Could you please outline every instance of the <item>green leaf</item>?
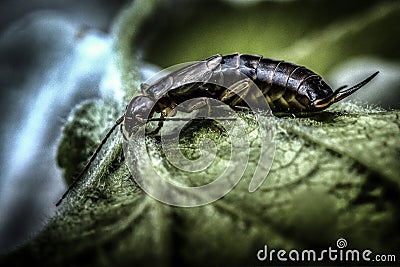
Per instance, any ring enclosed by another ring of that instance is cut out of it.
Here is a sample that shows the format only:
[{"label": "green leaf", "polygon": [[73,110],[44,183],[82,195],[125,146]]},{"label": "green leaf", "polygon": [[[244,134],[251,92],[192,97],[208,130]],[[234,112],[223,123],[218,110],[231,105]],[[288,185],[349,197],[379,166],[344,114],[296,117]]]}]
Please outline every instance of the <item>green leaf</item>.
[{"label": "green leaf", "polygon": [[[247,171],[237,186],[224,198],[204,206],[193,208],[173,207],[154,200],[137,187],[121,157],[121,135],[115,135],[102,151],[100,158],[107,156],[96,163],[94,168],[72,193],[57,216],[49,223],[44,231],[28,245],[6,258],[6,263],[23,263],[38,261],[44,266],[80,264],[89,266],[132,265],[150,264],[160,266],[181,265],[215,265],[238,264],[248,265],[257,263],[256,254],[265,244],[272,249],[326,248],[335,246],[336,240],[341,237],[346,238],[350,248],[370,249],[375,253],[397,253],[400,242],[399,221],[400,171],[399,112],[377,110],[346,103],[328,111],[296,118],[283,115],[272,120],[276,133],[276,152],[272,168],[262,186],[253,193],[248,193],[248,184],[252,176],[251,171]],[[193,154],[193,145],[196,140],[206,137],[216,140],[219,151],[215,160],[215,164],[226,161],[230,148],[218,130],[206,125],[195,125],[183,133],[181,144],[187,155]],[[74,143],[82,131],[77,122],[85,121],[94,114],[107,117],[107,113],[102,113],[107,103],[89,103],[76,110],[77,116],[69,123],[77,126],[63,138]],[[257,163],[257,135],[248,134],[253,146],[248,169]],[[157,138],[153,138],[147,148],[152,158],[164,157],[157,144]],[[188,173],[185,177],[196,183],[209,182],[204,174]],[[165,174],[177,172],[167,163],[162,161],[158,169]],[[247,128],[252,133],[254,126],[250,120],[246,120]],[[91,130],[100,129],[99,124],[93,124]],[[147,175],[140,172],[141,166],[136,166],[140,175]],[[70,153],[66,150],[60,150],[60,154]],[[87,108],[92,112],[83,112]]]},{"label": "green leaf", "polygon": [[[270,122],[275,130],[276,151],[272,167],[263,185],[253,193],[248,193],[248,186],[258,160],[259,142],[252,119],[242,114],[251,143],[250,159],[245,174],[237,186],[223,198],[211,204],[194,208],[173,207],[154,200],[140,189],[133,180],[122,155],[122,138],[117,130],[108,140],[84,178],[65,200],[58,214],[50,220],[43,231],[24,246],[0,260],[0,266],[21,265],[62,266],[117,266],[148,265],[161,266],[248,265],[272,263],[257,261],[256,253],[266,245],[271,249],[319,249],[336,248],[337,238],[346,238],[349,248],[370,249],[373,253],[394,254],[399,258],[400,236],[400,169],[399,110],[385,111],[348,103],[337,105],[327,111],[313,114],[292,115],[278,114]],[[399,29],[393,21],[397,21],[399,5],[393,1],[375,5],[370,3],[364,9],[356,2],[349,7],[349,1],[330,14],[322,13],[326,8],[299,12],[301,1],[280,4],[262,3],[263,8],[253,7],[239,9],[227,16],[222,16],[228,7],[217,5],[220,9],[191,18],[201,18],[191,27],[173,22],[171,13],[155,12],[158,1],[137,1],[128,7],[119,20],[119,27],[115,33],[117,57],[127,101],[139,84],[136,56],[148,25],[156,24],[155,17],[171,18],[170,25],[184,27],[184,31],[164,31],[168,35],[149,43],[144,52],[162,64],[205,58],[214,53],[224,53],[237,51],[293,60],[324,72],[338,61],[355,53],[372,51],[387,57],[388,53],[398,60],[398,42],[392,38]],[[67,179],[74,176],[104,132],[124,110],[116,104],[98,101],[78,106],[65,127],[58,154],[58,159]],[[197,158],[196,142],[206,137],[216,142],[218,150],[214,168],[207,175],[194,173],[179,176],[177,182],[193,185],[209,183],[210,174],[218,171],[218,164],[223,167],[229,154],[229,142],[214,125],[199,124],[190,126],[181,137],[182,153],[191,158]],[[150,138],[148,149],[153,159],[158,160],[157,170],[173,179],[177,170],[166,162],[157,139]],[[354,18],[343,10],[348,7],[359,14]],[[143,166],[136,166],[137,174],[146,175]],[[356,41],[367,46],[353,48]],[[280,25],[286,25],[287,32],[283,34]],[[303,18],[313,18],[316,13],[319,22]],[[293,43],[293,39],[305,35],[303,39]],[[332,48],[331,53],[325,53],[328,46]],[[383,24],[388,31],[379,30]],[[331,24],[333,18],[339,22]]]}]

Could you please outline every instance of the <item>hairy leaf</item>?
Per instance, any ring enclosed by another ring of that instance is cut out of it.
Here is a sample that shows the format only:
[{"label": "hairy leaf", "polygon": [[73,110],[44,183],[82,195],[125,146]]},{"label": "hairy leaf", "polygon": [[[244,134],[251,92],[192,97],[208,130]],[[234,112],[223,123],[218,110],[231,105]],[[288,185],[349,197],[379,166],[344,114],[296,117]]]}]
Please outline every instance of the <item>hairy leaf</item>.
[{"label": "hairy leaf", "polygon": [[[350,248],[370,249],[375,253],[396,253],[400,244],[399,221],[399,150],[399,111],[384,111],[363,108],[353,104],[347,103],[329,111],[301,117],[281,116],[272,120],[276,133],[276,152],[272,168],[262,186],[253,193],[248,193],[248,183],[253,173],[247,171],[237,186],[225,197],[210,204],[194,208],[173,207],[157,201],[145,194],[135,183],[121,157],[121,137],[115,137],[102,151],[109,151],[107,159],[99,162],[95,171],[91,172],[66,201],[61,211],[39,236],[27,246],[6,259],[11,262],[38,260],[44,265],[68,265],[76,262],[90,266],[145,264],[167,266],[180,264],[189,265],[257,264],[256,252],[265,245],[272,249],[300,249],[305,248],[324,249],[335,246],[336,239],[345,237]],[[215,159],[216,164],[226,161],[226,154],[230,153],[230,146],[220,136],[218,129],[196,126],[198,130],[185,132],[180,143],[187,154],[193,153],[193,140],[206,137],[215,139],[220,152]],[[97,114],[101,117],[107,114],[93,112],[93,108],[104,109],[104,103],[82,105],[76,112],[80,116],[74,118],[70,123],[88,120],[83,110],[91,108],[91,114]],[[147,148],[152,157],[163,157],[157,145],[157,137]],[[208,177],[204,174],[188,173],[185,178],[202,183]],[[163,168],[157,167],[162,173],[175,172],[171,166],[162,162]],[[80,134],[81,130],[77,126],[74,132],[63,138],[76,142],[72,136]],[[249,138],[256,145],[257,135],[248,134]],[[254,154],[250,159],[249,166],[258,162]],[[247,128],[252,131],[252,124],[247,120]],[[70,153],[67,148],[59,153]]]},{"label": "hairy leaf", "polygon": [[[248,187],[259,156],[259,138],[252,119],[241,113],[246,125],[247,136],[250,140],[250,158],[243,177],[236,187],[222,199],[201,207],[183,208],[170,206],[153,199],[142,191],[133,180],[123,157],[121,135],[116,131],[105,145],[87,173],[65,200],[59,212],[31,242],[1,260],[1,265],[82,266],[130,266],[135,265],[172,266],[237,265],[270,264],[270,260],[260,264],[255,254],[266,245],[271,249],[321,249],[336,248],[336,239],[346,238],[349,248],[370,249],[373,253],[396,254],[400,246],[400,169],[399,110],[387,111],[345,103],[320,113],[291,115],[277,114],[270,122],[275,131],[276,150],[273,164],[263,185],[253,193],[249,193]],[[158,41],[150,44],[146,52],[163,64],[172,60],[179,62],[207,57],[214,53],[242,52],[297,59],[303,64],[310,63],[324,71],[336,64],[343,55],[349,57],[361,49],[355,42],[366,45],[360,53],[372,51],[387,57],[387,46],[398,47],[393,37],[399,8],[398,3],[370,4],[364,9],[357,3],[341,5],[338,12],[324,13],[319,2],[315,4],[322,12],[305,9],[298,15],[302,1],[280,4],[262,3],[267,12],[255,13],[257,6],[239,9],[227,16],[221,16],[227,8],[224,4],[207,15],[196,16],[197,25],[176,24],[185,27],[184,32],[166,31],[170,42]],[[59,162],[67,178],[73,176],[89,153],[87,148],[98,142],[104,131],[123,110],[116,104],[104,103],[99,101],[78,106],[65,128],[58,154]],[[165,9],[161,8],[154,12],[156,1],[137,0],[121,16],[116,36],[117,55],[127,102],[139,83],[135,57],[140,50],[134,45],[146,41],[148,25],[156,24],[154,17],[162,19]],[[177,170],[166,161],[157,138],[149,138],[147,149],[157,170],[177,182],[192,185],[204,184],[229,161],[230,144],[225,135],[214,125],[200,123],[187,128],[180,140],[182,154],[192,159],[200,156],[196,144],[205,137],[215,141],[218,151],[213,168],[203,173],[188,173],[178,176]],[[144,166],[138,165],[135,175],[145,177],[146,173]],[[355,18],[343,11],[348,8],[359,12]],[[382,31],[380,25],[388,25],[389,31]],[[328,54],[326,47],[335,48]],[[281,25],[291,32],[283,32]],[[319,15],[316,24],[314,13]],[[293,44],[293,38],[301,39]],[[369,34],[372,30],[380,35]],[[390,55],[398,59],[398,54]],[[209,23],[215,19],[218,23]]]}]

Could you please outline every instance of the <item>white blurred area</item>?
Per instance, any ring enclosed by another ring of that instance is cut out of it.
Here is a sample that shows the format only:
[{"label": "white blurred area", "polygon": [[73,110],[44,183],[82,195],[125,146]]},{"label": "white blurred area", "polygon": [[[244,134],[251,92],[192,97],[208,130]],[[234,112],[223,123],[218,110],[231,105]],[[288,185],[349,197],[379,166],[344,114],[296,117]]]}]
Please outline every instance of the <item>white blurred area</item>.
[{"label": "white blurred area", "polygon": [[[118,72],[114,64],[112,36],[107,31],[119,8],[127,1],[95,0],[80,1],[76,0],[4,0],[1,5],[5,8],[0,17],[1,32],[0,37],[0,107],[1,121],[0,146],[0,254],[5,253],[25,241],[44,226],[46,222],[55,212],[54,204],[62,194],[66,188],[56,163],[56,151],[63,125],[74,106],[86,99],[106,98],[120,101],[122,94]],[[359,59],[346,62],[331,72],[328,80],[338,87],[344,84],[352,86],[379,69],[380,74],[364,88],[351,97],[364,103],[399,108],[399,65],[383,62],[378,59]],[[142,68],[144,81],[158,70],[148,65]],[[254,4],[249,0],[225,0],[241,3]]]},{"label": "white blurred area", "polygon": [[0,37],[0,50],[1,116],[0,207],[0,253],[6,252],[22,242],[42,227],[55,210],[54,202],[63,194],[65,186],[56,162],[56,151],[62,127],[72,108],[78,103],[86,99],[105,98],[121,99],[122,94],[112,52],[112,43],[110,35],[94,29],[90,29],[68,19],[62,14],[51,11],[37,11],[27,15],[10,25]]},{"label": "white blurred area", "polygon": [[[94,4],[92,8],[88,3],[107,2],[103,0],[89,0],[85,5],[73,0],[69,8],[60,10],[43,10],[28,12],[8,25],[0,35],[0,84],[1,88],[0,107],[1,120],[0,145],[0,255],[9,251],[22,244],[39,231],[56,211],[55,204],[66,188],[61,171],[56,164],[56,154],[62,128],[70,113],[77,104],[89,99],[110,99],[118,102],[122,101],[123,93],[117,68],[112,34],[100,28],[112,28],[113,21],[118,13],[106,12]],[[140,71],[144,81],[160,70],[156,67],[149,64],[142,64]],[[65,4],[69,1],[56,0],[53,4]],[[33,2],[45,4],[46,0],[36,0]],[[126,1],[120,0],[118,4],[122,5]],[[74,14],[73,6],[74,2],[76,10]]]}]

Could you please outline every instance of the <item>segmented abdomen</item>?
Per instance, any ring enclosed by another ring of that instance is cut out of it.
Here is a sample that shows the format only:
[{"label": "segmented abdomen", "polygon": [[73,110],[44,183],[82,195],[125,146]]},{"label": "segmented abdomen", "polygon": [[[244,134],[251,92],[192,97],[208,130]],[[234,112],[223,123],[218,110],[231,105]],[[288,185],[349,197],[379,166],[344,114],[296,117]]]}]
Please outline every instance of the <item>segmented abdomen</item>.
[{"label": "segmented abdomen", "polygon": [[266,98],[269,104],[273,110],[306,110],[307,108],[304,104],[309,101],[308,92],[299,91],[301,84],[308,79],[314,79],[321,80],[322,78],[312,71],[302,66],[287,62],[266,58],[259,56],[238,53],[224,56],[222,58],[221,64],[225,64],[230,67],[238,69],[244,74],[253,80],[261,90]]}]

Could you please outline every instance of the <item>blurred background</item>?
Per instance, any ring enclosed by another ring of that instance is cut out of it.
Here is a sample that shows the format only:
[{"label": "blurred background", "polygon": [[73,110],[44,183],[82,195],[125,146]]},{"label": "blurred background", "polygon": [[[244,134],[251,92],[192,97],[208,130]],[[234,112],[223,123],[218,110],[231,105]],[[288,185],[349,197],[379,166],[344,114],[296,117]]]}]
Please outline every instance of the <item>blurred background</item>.
[{"label": "blurred background", "polygon": [[54,203],[62,194],[66,187],[62,178],[62,171],[57,167],[56,152],[63,125],[74,106],[85,99],[112,97],[118,88],[118,77],[112,67],[111,56],[112,46],[110,27],[114,18],[126,1],[90,0],[86,1],[46,0],[18,1],[8,0],[1,3],[0,30],[1,28],[0,45],[1,122],[0,156],[0,253],[4,253],[25,241],[42,228],[55,211]]},{"label": "blurred background", "polygon": [[[66,188],[62,175],[56,161],[56,153],[62,127],[74,106],[88,99],[107,99],[120,100],[122,94],[119,74],[115,64],[114,42],[116,37],[113,31],[118,14],[131,2],[127,0],[112,1],[108,0],[32,0],[28,2],[20,0],[7,0],[1,2],[0,31],[0,82],[1,86],[0,179],[0,254],[7,252],[34,235],[56,211],[54,204]],[[352,96],[352,100],[362,104],[389,109],[400,108],[400,29],[398,25],[400,17],[400,1],[265,1],[247,0],[203,1],[171,1],[160,1],[137,35],[134,41],[135,52],[140,62],[143,81],[158,69],[178,63],[203,59],[218,53],[224,54],[236,52],[257,54],[304,65],[322,75],[333,88],[346,84],[355,84],[377,70],[381,73],[365,88]]]}]

